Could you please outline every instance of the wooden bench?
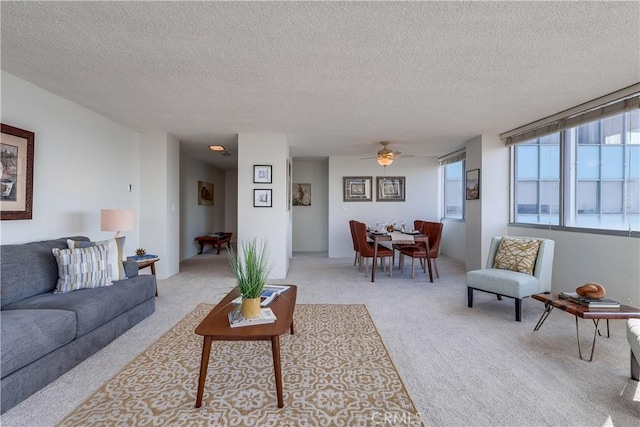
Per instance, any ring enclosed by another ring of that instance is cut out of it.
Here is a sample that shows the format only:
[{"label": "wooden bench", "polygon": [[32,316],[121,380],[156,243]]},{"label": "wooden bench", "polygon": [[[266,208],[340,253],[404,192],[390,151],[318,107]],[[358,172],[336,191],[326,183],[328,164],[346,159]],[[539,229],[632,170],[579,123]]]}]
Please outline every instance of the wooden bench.
[{"label": "wooden bench", "polygon": [[228,248],[230,243],[233,233],[229,232],[222,232],[220,233],[213,233],[201,236],[195,238],[199,245],[199,250],[198,254],[202,253],[205,245],[217,246],[217,254],[219,254],[221,247],[226,244]]}]

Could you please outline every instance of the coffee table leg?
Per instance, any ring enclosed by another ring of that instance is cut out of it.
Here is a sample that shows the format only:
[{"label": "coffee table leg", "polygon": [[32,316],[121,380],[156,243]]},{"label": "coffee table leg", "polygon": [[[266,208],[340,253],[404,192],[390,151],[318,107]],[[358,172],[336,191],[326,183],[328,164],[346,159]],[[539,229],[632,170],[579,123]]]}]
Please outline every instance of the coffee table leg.
[{"label": "coffee table leg", "polygon": [[542,325],[554,307],[551,304],[545,303],[545,309],[540,318],[533,331],[537,331]]},{"label": "coffee table leg", "polygon": [[209,359],[212,339],[209,335],[204,337],[200,371],[197,394],[196,402],[195,407],[197,408],[201,407],[208,366]]},{"label": "coffee table leg", "polygon": [[282,383],[281,370],[280,349],[279,336],[276,335],[271,337],[272,345],[272,349],[274,365],[274,371],[276,384],[278,407],[281,408],[284,406],[283,399]]},{"label": "coffee table leg", "polygon": [[578,316],[575,316],[576,322],[576,328],[577,340],[579,352],[579,356],[581,360],[584,360],[590,362],[592,361],[596,342],[596,340],[598,333],[598,324],[600,319],[593,319],[595,327],[594,335],[592,345],[590,356],[588,360],[583,358],[582,355],[580,343],[578,324]]}]

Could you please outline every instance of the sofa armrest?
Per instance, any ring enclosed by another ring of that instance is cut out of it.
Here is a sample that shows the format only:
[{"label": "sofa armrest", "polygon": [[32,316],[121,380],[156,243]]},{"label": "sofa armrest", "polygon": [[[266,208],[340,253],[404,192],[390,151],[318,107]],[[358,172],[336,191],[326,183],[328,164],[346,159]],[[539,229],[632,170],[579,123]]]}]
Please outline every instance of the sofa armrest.
[{"label": "sofa armrest", "polygon": [[125,276],[128,278],[132,278],[138,276],[138,263],[134,261],[123,261],[123,263],[125,271]]}]

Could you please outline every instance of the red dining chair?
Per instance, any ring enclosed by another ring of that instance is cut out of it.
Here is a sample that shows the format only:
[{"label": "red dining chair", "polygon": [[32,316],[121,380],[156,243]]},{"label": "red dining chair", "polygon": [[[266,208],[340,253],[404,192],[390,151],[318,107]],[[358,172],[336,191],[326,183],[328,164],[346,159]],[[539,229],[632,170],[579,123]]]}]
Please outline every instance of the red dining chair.
[{"label": "red dining chair", "polygon": [[[373,258],[374,252],[374,248],[373,243],[367,241],[366,224],[355,221],[354,227],[358,249],[360,256],[360,263],[364,258],[365,264],[365,274],[367,274],[368,258]],[[384,272],[384,258],[393,258],[393,250],[381,245],[378,245],[377,253],[377,257],[381,259],[381,263]],[[391,278],[393,269],[390,263],[389,274]]]},{"label": "red dining chair", "polygon": [[357,222],[354,220],[349,220],[349,225],[352,239],[353,247],[354,252],[355,250],[354,262],[354,266],[359,262],[360,258],[359,250],[358,249],[358,245],[355,232],[354,225]]},{"label": "red dining chair", "polygon": [[[429,257],[427,257],[426,246],[423,242],[418,242],[417,244],[404,247],[400,249],[400,267],[401,273],[403,272],[404,262],[404,256],[408,256],[412,258],[411,269],[411,279],[415,278],[415,259],[419,259],[425,273],[427,272],[427,267],[431,268],[431,261],[433,258],[433,264],[435,265],[436,275],[439,279],[439,273],[437,269],[436,259],[438,255],[443,227],[442,223],[423,221],[421,229],[422,234],[428,236],[429,246]],[[430,265],[426,265],[428,261]],[[432,282],[432,277],[429,278]]]}]

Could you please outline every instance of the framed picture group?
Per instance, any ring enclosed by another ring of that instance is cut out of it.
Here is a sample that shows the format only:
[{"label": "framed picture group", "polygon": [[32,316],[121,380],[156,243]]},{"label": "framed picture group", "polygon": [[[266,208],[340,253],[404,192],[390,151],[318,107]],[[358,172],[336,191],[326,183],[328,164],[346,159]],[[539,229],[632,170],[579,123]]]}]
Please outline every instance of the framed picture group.
[{"label": "framed picture group", "polygon": [[[343,202],[369,202],[373,200],[373,177],[369,176],[347,176],[343,178]],[[405,196],[406,178],[403,176],[385,176],[383,177],[376,177],[376,201],[381,202],[403,202],[406,200]]]}]

